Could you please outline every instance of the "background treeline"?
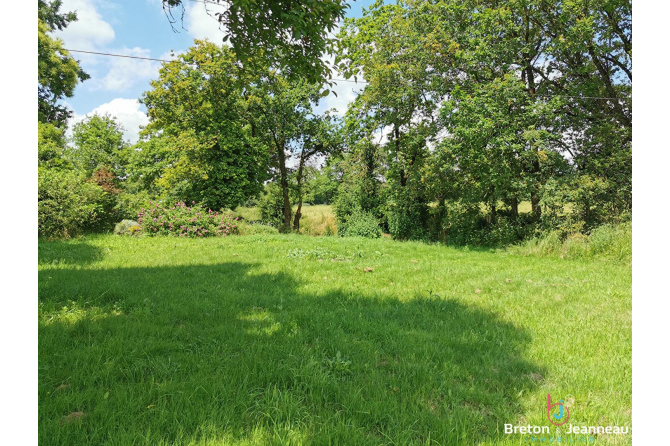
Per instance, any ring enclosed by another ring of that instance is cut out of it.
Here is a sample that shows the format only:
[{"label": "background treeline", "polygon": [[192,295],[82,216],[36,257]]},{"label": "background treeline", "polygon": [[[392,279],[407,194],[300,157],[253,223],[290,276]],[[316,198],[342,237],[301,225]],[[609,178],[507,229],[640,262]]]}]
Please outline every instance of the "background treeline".
[{"label": "background treeline", "polygon": [[332,48],[340,74],[350,79],[365,80],[362,89],[343,117],[317,109],[320,98],[329,93],[327,84],[268,65],[262,49],[241,61],[231,48],[200,40],[176,61],[165,64],[142,98],[151,120],[136,145],[127,144],[112,116],[94,116],[76,125],[69,141],[63,136],[68,111],[57,107],[57,100],[72,93],[74,85],[87,77],[49,34],[73,18],[40,1],[40,177],[40,234],[53,237],[109,229],[121,219],[134,219],[151,200],[166,204],[182,201],[215,210],[246,205],[260,207],[260,219],[282,231],[299,231],[304,204],[333,204],[339,234],[377,237],[386,232],[396,239],[419,239],[454,244],[497,246],[548,234],[561,241],[572,234],[590,234],[596,227],[629,223],[632,211],[632,58],[631,3],[627,1],[423,1],[405,0],[387,6],[378,1],[359,19],[346,19]]}]

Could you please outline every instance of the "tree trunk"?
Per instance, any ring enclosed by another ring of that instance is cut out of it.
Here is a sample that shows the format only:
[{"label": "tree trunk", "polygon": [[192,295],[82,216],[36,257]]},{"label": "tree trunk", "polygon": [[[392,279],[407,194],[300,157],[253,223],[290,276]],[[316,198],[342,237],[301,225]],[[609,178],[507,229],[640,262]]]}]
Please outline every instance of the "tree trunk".
[{"label": "tree trunk", "polygon": [[277,151],[279,163],[280,175],[280,185],[282,190],[283,204],[283,215],[284,217],[282,226],[280,229],[281,232],[289,232],[291,225],[291,206],[289,198],[288,181],[288,174],[285,162],[286,160],[283,143],[277,145]]},{"label": "tree trunk", "polygon": [[[396,155],[396,159],[400,151],[400,131],[398,126],[394,124],[394,140]],[[399,171],[400,181],[401,187],[406,187],[407,177],[404,168],[400,168]]]},{"label": "tree trunk", "polygon": [[294,217],[293,228],[295,232],[299,232],[299,226],[301,215],[302,202],[303,200],[302,181],[305,159],[304,154],[305,156],[304,148],[301,153],[297,175],[297,177],[298,205],[297,210]]},{"label": "tree trunk", "polygon": [[533,213],[536,220],[539,220],[541,217],[541,208],[539,204],[539,196],[537,191],[533,191],[532,193],[531,191],[531,203],[532,213]]},{"label": "tree trunk", "polygon": [[511,204],[511,209],[512,217],[514,220],[518,219],[519,214],[518,207],[518,199],[517,197],[513,197],[512,196],[510,206]]}]

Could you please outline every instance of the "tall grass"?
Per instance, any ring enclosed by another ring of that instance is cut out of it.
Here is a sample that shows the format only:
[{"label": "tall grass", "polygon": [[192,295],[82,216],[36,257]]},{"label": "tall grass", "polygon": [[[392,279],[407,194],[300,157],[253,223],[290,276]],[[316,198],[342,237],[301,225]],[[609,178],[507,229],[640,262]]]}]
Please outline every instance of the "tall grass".
[{"label": "tall grass", "polygon": [[558,231],[549,234],[543,237],[531,239],[520,245],[510,247],[509,251],[516,254],[535,256],[554,256],[566,259],[581,259],[597,257],[626,262],[632,262],[632,223],[627,223],[615,225],[605,225],[594,229],[587,235],[579,233],[569,235],[563,239]]},{"label": "tall grass", "polygon": [[[310,205],[304,204],[301,210],[302,216],[300,220],[300,234],[315,236],[337,235],[337,221],[330,205]],[[247,221],[258,221],[261,219],[259,207],[238,207],[234,212]],[[294,215],[298,207],[294,205],[293,209]],[[247,234],[258,233],[253,231]]]}]

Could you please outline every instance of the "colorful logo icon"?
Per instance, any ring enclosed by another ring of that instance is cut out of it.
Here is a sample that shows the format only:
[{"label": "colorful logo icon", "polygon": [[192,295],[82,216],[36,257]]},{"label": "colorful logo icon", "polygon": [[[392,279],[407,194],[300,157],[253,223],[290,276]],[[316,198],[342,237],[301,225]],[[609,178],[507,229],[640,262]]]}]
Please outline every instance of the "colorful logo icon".
[{"label": "colorful logo icon", "polygon": [[[556,426],[560,426],[564,424],[568,421],[570,415],[568,408],[564,404],[562,399],[557,403],[552,404],[551,397],[549,393],[547,396],[547,416],[550,422]],[[556,406],[559,406],[558,413],[553,413],[553,411]]]}]

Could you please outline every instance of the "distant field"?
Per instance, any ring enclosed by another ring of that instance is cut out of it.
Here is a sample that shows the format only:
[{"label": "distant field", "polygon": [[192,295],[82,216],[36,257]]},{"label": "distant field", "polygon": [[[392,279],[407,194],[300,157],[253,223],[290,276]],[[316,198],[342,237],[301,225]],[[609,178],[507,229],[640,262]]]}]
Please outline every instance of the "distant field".
[{"label": "distant field", "polygon": [[[39,242],[39,431],[40,445],[326,445],[418,445],[527,444],[523,435],[504,435],[504,424],[549,426],[546,412],[547,394],[570,403],[570,422],[579,425],[631,425],[631,271],[630,263],[519,256],[504,252],[464,250],[429,244],[348,238],[271,235],[201,239],[116,237],[109,234],[69,241]],[[595,444],[630,444],[630,436],[595,435]]]}]

